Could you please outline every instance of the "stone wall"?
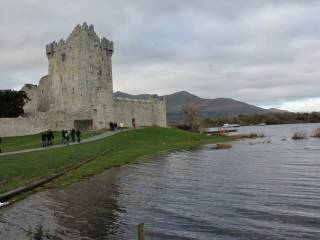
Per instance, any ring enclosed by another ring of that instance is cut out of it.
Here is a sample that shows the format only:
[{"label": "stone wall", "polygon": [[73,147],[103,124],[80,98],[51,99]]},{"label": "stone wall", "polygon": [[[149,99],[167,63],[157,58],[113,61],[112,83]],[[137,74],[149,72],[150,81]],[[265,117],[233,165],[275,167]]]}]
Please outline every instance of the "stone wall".
[{"label": "stone wall", "polygon": [[34,117],[37,111],[38,97],[38,89],[37,85],[29,84],[25,84],[23,88],[20,90],[26,92],[27,95],[30,100],[25,104],[24,108],[24,112],[25,116]]},{"label": "stone wall", "polygon": [[38,89],[38,97],[37,110],[40,112],[44,112],[49,111],[50,107],[50,103],[52,99],[51,94],[51,80],[49,76],[48,75],[43,77],[42,77],[39,82]]},{"label": "stone wall", "polygon": [[0,137],[16,136],[29,135],[42,132],[43,131],[47,129],[45,122],[37,118],[24,118],[20,117],[22,118],[0,118]]},{"label": "stone wall", "polygon": [[118,123],[123,123],[125,127],[130,127],[132,124],[132,118],[136,118],[135,119],[137,126],[150,126],[154,125],[159,126],[166,127],[166,111],[165,102],[164,98],[160,98],[148,100],[143,100],[124,98],[120,98],[116,97],[113,98],[114,120]]},{"label": "stone wall", "polygon": [[[68,113],[82,111],[95,108],[100,104],[104,104],[99,112],[103,109],[107,112],[112,112],[112,66],[111,59],[113,51],[113,42],[104,38],[100,39],[95,32],[93,26],[85,23],[82,26],[78,25],[69,36],[66,41],[62,40],[47,45],[46,52],[49,62],[49,76],[52,84],[47,88],[47,92],[51,93],[52,97],[51,101],[50,110],[55,111],[64,111]],[[101,113],[101,120],[105,117],[104,113]]]}]

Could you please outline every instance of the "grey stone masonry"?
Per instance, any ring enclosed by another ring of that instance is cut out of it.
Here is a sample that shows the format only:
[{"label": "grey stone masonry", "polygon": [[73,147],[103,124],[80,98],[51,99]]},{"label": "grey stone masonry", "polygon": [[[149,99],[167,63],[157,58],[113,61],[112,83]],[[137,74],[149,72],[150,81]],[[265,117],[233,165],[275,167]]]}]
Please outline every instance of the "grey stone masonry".
[{"label": "grey stone masonry", "polygon": [[[48,67],[48,75],[41,78],[38,85],[27,84],[22,88],[31,100],[24,106],[25,114],[18,119],[2,119],[0,127],[0,136],[21,135],[34,133],[48,129],[58,130],[66,128],[99,129],[108,127],[110,121],[114,121],[125,124],[123,126],[131,126],[131,120],[135,117],[137,124],[144,126],[166,126],[166,114],[165,99],[161,97],[153,97],[145,101],[130,99],[113,98],[112,56],[114,51],[114,43],[104,37],[100,39],[94,30],[94,26],[85,24],[77,25],[66,40],[61,39],[57,42],[54,41],[46,46],[46,54],[49,62]],[[27,127],[29,130],[22,130]],[[29,124],[32,122],[37,124]]]}]

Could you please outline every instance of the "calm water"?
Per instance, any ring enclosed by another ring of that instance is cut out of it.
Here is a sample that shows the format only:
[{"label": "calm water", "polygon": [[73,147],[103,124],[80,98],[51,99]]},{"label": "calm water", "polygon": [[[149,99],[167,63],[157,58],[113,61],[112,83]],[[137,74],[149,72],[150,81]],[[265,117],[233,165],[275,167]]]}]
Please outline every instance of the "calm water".
[{"label": "calm water", "polygon": [[213,150],[208,146],[188,151],[178,151],[165,156],[147,160],[139,163],[109,170],[89,180],[76,183],[64,189],[46,191],[31,196],[26,199],[8,207],[0,209],[0,239],[28,239],[24,233],[29,227],[41,223],[48,229],[62,239],[136,239],[136,225],[141,222],[145,223],[146,239],[310,239],[320,239],[320,139],[311,138],[299,141],[294,141],[290,139],[294,131],[307,129],[311,133],[319,124],[310,124],[306,125],[293,125],[254,127],[241,127],[240,132],[258,132],[266,134],[266,138],[233,143],[233,148],[228,150]]}]

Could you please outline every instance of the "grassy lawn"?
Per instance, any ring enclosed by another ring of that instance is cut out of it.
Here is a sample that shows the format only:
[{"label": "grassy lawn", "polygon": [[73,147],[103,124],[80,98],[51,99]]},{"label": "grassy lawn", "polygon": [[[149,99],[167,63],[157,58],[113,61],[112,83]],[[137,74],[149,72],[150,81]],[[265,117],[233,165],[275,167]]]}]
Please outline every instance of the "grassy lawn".
[{"label": "grassy lawn", "polygon": [[5,156],[0,157],[0,193],[4,192],[58,172],[79,162],[94,157],[94,160],[72,171],[50,184],[49,186],[63,186],[79,179],[93,175],[101,172],[108,168],[134,162],[144,157],[173,149],[184,148],[204,144],[228,141],[235,139],[231,137],[208,136],[175,129],[155,128],[146,128],[123,132],[101,140],[70,146],[64,148],[52,149],[46,151],[34,152]]},{"label": "grassy lawn", "polygon": [[[2,142],[0,146],[2,152],[9,152],[22,150],[26,149],[30,149],[42,147],[42,145],[41,134],[33,134],[35,135],[31,135],[12,137],[4,137],[2,138]],[[82,134],[82,139],[88,138],[96,135],[101,133],[106,130],[99,130],[95,131],[84,131]],[[61,133],[59,132],[54,132],[55,139],[54,140],[54,144],[60,144],[61,142]]]}]

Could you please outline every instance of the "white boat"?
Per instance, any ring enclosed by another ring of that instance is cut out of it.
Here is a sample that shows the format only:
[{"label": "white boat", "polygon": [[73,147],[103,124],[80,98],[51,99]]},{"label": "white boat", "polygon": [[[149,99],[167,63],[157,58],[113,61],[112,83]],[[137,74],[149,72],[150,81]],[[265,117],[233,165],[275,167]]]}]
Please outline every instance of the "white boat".
[{"label": "white boat", "polygon": [[9,204],[9,202],[0,202],[0,208]]},{"label": "white boat", "polygon": [[222,127],[225,128],[237,128],[241,126],[238,124],[230,124],[226,123],[225,125],[224,123]]},{"label": "white boat", "polygon": [[237,129],[236,128],[228,127],[229,128],[222,127],[218,127],[220,128],[214,127],[216,128],[206,128],[201,130],[200,132],[202,133],[215,134],[228,133],[233,132],[237,132]]}]

